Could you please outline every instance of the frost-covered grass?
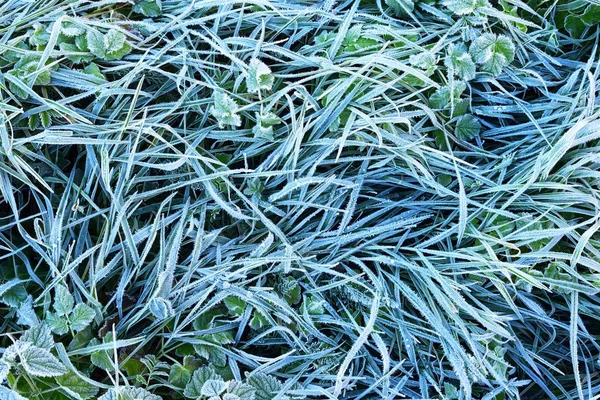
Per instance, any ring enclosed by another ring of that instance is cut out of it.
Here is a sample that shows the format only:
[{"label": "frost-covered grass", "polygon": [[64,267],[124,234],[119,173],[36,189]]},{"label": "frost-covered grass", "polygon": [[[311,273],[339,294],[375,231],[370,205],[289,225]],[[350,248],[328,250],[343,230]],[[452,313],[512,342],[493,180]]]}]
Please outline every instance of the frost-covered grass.
[{"label": "frost-covered grass", "polygon": [[0,399],[245,400],[336,399],[600,399],[600,161],[597,45],[600,7],[596,0],[505,0],[273,0],[3,0],[0,11]]}]

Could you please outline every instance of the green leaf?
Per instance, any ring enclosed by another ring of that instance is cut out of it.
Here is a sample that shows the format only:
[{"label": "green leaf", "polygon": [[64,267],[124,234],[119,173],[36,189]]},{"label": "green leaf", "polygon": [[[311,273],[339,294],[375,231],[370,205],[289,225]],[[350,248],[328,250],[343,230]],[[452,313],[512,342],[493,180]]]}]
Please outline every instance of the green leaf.
[{"label": "green leaf", "polygon": [[81,35],[82,35],[87,32],[84,28],[74,24],[71,22],[65,21],[62,26],[61,29],[61,33],[66,36],[71,37],[75,37]]},{"label": "green leaf", "polygon": [[53,338],[52,333],[48,325],[44,322],[43,322],[33,327],[28,330],[21,336],[20,340],[24,342],[28,342],[35,346],[48,350],[51,350],[54,346],[54,342]]},{"label": "green leaf", "polygon": [[120,387],[118,393],[115,389],[111,389],[102,396],[97,399],[99,400],[163,400],[160,396],[153,394],[147,390],[142,388],[134,387]]},{"label": "green leaf", "polygon": [[175,314],[170,301],[164,298],[158,297],[159,298],[154,298],[150,300],[149,305],[149,309],[154,316],[159,320],[163,320],[164,319],[169,318]]},{"label": "green leaf", "polygon": [[452,13],[459,15],[464,15],[471,14],[475,10],[476,4],[476,0],[443,0],[443,5],[449,9]]},{"label": "green leaf", "polygon": [[168,381],[173,385],[177,387],[185,388],[188,383],[190,382],[192,374],[190,370],[183,366],[178,364],[173,364],[170,368]]},{"label": "green leaf", "polygon": [[133,6],[133,12],[140,13],[147,17],[156,17],[162,14],[162,7],[161,0],[142,0]]},{"label": "green leaf", "polygon": [[62,285],[60,285],[55,288],[55,297],[53,305],[57,315],[62,316],[69,314],[73,309],[74,303],[74,299],[67,288]]},{"label": "green leaf", "polygon": [[[86,46],[89,51],[97,57],[103,59],[106,55],[105,46],[104,35],[96,30],[92,29],[88,29],[86,36]],[[83,43],[80,44],[83,45]]]},{"label": "green leaf", "polygon": [[202,385],[201,392],[202,395],[207,397],[218,396],[225,391],[227,387],[224,381],[220,378],[218,379],[209,379]]},{"label": "green leaf", "polygon": [[91,384],[77,376],[74,372],[70,371],[65,374],[61,376],[56,377],[55,379],[58,384],[69,393],[73,393],[77,395],[83,399],[95,398],[99,390],[97,387]]},{"label": "green leaf", "polygon": [[33,345],[29,345],[24,350],[20,352],[21,364],[26,372],[34,376],[43,377],[56,377],[64,374],[68,371],[59,360],[47,350]]},{"label": "green leaf", "polygon": [[40,120],[42,124],[42,125],[45,129],[49,128],[52,122],[51,116],[50,112],[46,111],[41,111],[39,115],[40,116]]},{"label": "green leaf", "polygon": [[17,324],[21,325],[25,325],[31,327],[35,326],[40,322],[33,306],[33,300],[30,294],[27,299],[19,305],[17,311],[18,319]]},{"label": "green leaf", "polygon": [[565,28],[569,33],[571,37],[576,39],[580,38],[587,27],[583,20],[581,16],[577,15],[569,14],[565,19]]},{"label": "green leaf", "polygon": [[455,131],[455,135],[460,139],[466,141],[470,140],[474,138],[479,134],[481,129],[481,125],[477,118],[470,114],[466,114],[458,118],[456,124]]},{"label": "green leaf", "polygon": [[228,384],[228,388],[227,392],[231,394],[235,395],[241,400],[255,400],[256,394],[256,389],[252,386],[248,384],[237,381],[230,381]]},{"label": "green leaf", "polygon": [[446,67],[450,69],[456,75],[461,79],[467,81],[475,78],[476,71],[476,67],[471,56],[467,51],[466,46],[462,43],[449,45],[445,62]]},{"label": "green leaf", "polygon": [[225,297],[224,303],[226,306],[230,314],[234,316],[239,316],[243,314],[246,307],[246,302],[243,300],[235,296],[230,296],[226,298]]},{"label": "green leaf", "polygon": [[272,86],[274,82],[274,77],[269,67],[261,61],[255,58],[250,61],[247,72],[245,74],[246,78],[246,82],[249,93],[257,93],[261,90],[271,90]]},{"label": "green leaf", "polygon": [[509,65],[513,61],[515,54],[515,48],[510,38],[503,35],[498,35],[486,33],[474,40],[470,47],[469,52],[477,64],[482,64],[482,69],[495,75],[499,74],[505,66]]},{"label": "green leaf", "polygon": [[414,6],[415,4],[413,0],[385,0],[385,2],[397,15],[401,16],[406,15],[414,10]]},{"label": "green leaf", "polygon": [[280,381],[273,377],[262,373],[257,373],[247,378],[247,383],[252,386],[256,389],[255,396],[255,400],[273,400],[282,389],[282,385]]},{"label": "green leaf", "polygon": [[189,398],[198,398],[202,396],[202,392],[201,391],[204,384],[209,380],[218,379],[222,379],[214,370],[214,369],[208,366],[204,366],[194,372],[189,382],[186,386],[184,390],[184,395]]},{"label": "green leaf", "polygon": [[600,5],[590,4],[585,10],[583,15],[581,15],[581,21],[588,26],[592,26],[596,25],[600,23]]},{"label": "green leaf", "polygon": [[220,128],[224,128],[227,124],[233,127],[239,127],[241,124],[241,118],[237,113],[238,109],[238,105],[232,98],[222,91],[215,91],[213,95],[214,104],[210,110],[211,115],[216,118]]},{"label": "green leaf", "polygon": [[5,304],[12,307],[18,307],[20,303],[26,300],[28,296],[26,291],[22,284],[20,279],[13,279],[0,285],[0,301]]},{"label": "green leaf", "polygon": [[95,311],[90,307],[83,303],[79,303],[74,309],[69,319],[72,329],[77,332],[84,329],[92,322],[95,317]]},{"label": "green leaf", "polygon": [[103,80],[106,80],[106,78],[102,73],[98,65],[94,63],[90,63],[89,65],[84,68],[84,72],[87,74],[91,75]]},{"label": "green leaf", "polygon": [[197,355],[204,358],[212,363],[216,366],[221,367],[225,366],[227,363],[227,358],[225,352],[219,347],[214,345],[206,344],[194,344],[194,348]]},{"label": "green leaf", "polygon": [[45,321],[54,333],[60,335],[66,334],[69,330],[67,319],[63,316],[59,316],[59,315],[54,313],[48,312],[46,316]]},{"label": "green leaf", "polygon": [[251,319],[249,323],[250,327],[255,330],[259,330],[263,328],[268,325],[268,322],[266,318],[261,313],[256,310],[253,312],[253,316]]},{"label": "green leaf", "polygon": [[109,52],[106,53],[105,59],[111,61],[121,60],[123,57],[130,53],[132,49],[131,45],[127,42],[125,42],[123,46],[123,47],[118,50]]},{"label": "green leaf", "polygon": [[110,29],[104,36],[103,41],[104,39],[104,49],[105,53],[115,52],[121,49],[125,44],[126,39],[125,35],[121,32],[115,29]]}]

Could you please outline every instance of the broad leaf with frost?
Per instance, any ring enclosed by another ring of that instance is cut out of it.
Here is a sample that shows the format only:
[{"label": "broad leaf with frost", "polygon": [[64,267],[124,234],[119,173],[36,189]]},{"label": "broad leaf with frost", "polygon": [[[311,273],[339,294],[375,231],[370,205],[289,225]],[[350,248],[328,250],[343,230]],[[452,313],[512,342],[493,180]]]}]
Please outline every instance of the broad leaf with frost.
[{"label": "broad leaf with frost", "polygon": [[54,333],[60,335],[66,334],[69,330],[68,322],[66,318],[55,313],[48,312],[46,315],[45,321]]},{"label": "broad leaf with frost", "polygon": [[226,390],[227,386],[223,380],[224,379],[209,379],[202,385],[201,392],[202,395],[208,397],[218,396]]},{"label": "broad leaf with frost", "polygon": [[7,377],[10,371],[10,365],[6,362],[2,360],[0,360],[0,384],[2,384]]},{"label": "broad leaf with frost", "polygon": [[54,346],[54,342],[51,330],[48,325],[44,321],[26,331],[21,337],[20,340],[24,342],[28,342],[35,346],[48,350],[51,350]]},{"label": "broad leaf with frost", "polygon": [[162,320],[170,317],[174,315],[174,311],[170,301],[161,297],[157,297],[150,300],[149,304],[149,308],[151,312],[158,320]]},{"label": "broad leaf with frost", "polygon": [[450,44],[448,47],[445,62],[446,67],[453,72],[453,74],[457,76],[461,79],[467,81],[475,78],[476,70],[476,66],[471,56],[468,52],[466,47],[462,42],[457,44]]},{"label": "broad leaf with frost", "polygon": [[466,114],[458,118],[456,122],[455,135],[460,139],[466,141],[470,140],[474,138],[479,134],[481,129],[481,125],[477,118],[470,114]]},{"label": "broad leaf with frost", "polygon": [[55,297],[53,305],[57,315],[62,316],[69,314],[73,309],[74,303],[74,299],[66,287],[61,285],[56,287],[55,292]]},{"label": "broad leaf with frost", "polygon": [[190,380],[186,386],[184,390],[184,395],[189,398],[198,398],[202,396],[202,389],[205,383],[210,380],[217,380],[222,379],[219,374],[216,373],[214,369],[209,366],[203,366],[194,372]]},{"label": "broad leaf with frost", "polygon": [[256,389],[252,386],[248,384],[237,381],[229,381],[228,383],[227,394],[235,395],[241,400],[255,400],[256,396]]},{"label": "broad leaf with frost", "polygon": [[227,125],[234,127],[239,127],[241,124],[241,118],[237,113],[238,109],[238,105],[232,98],[222,91],[215,91],[213,95],[214,104],[210,110],[211,115],[216,118],[220,128],[224,128]]},{"label": "broad leaf with frost", "polygon": [[511,39],[503,35],[499,35],[487,33],[480,36],[474,40],[470,47],[469,52],[476,63],[483,65],[481,69],[494,75],[498,75],[504,67],[510,64],[513,60],[515,56],[515,47]]},{"label": "broad leaf with frost", "polygon": [[21,363],[26,372],[34,376],[43,377],[56,377],[64,374],[68,371],[63,364],[53,355],[48,350],[32,345],[30,345],[19,351]]},{"label": "broad leaf with frost", "polygon": [[84,329],[94,320],[95,316],[95,312],[92,308],[85,304],[79,303],[73,310],[73,311],[69,317],[69,321],[72,329],[77,332]]},{"label": "broad leaf with frost", "polygon": [[256,113],[257,125],[253,129],[254,136],[257,138],[261,138],[270,140],[274,139],[273,131],[273,127],[281,122],[281,119],[276,115],[270,112],[264,114]]},{"label": "broad leaf with frost", "polygon": [[255,400],[270,400],[274,399],[281,390],[283,386],[280,381],[273,377],[262,373],[257,373],[247,378],[247,383],[256,389],[255,396]]},{"label": "broad leaf with frost", "polygon": [[452,13],[459,15],[466,15],[471,13],[475,10],[476,4],[476,0],[443,0],[443,5],[449,9]]},{"label": "broad leaf with frost", "polygon": [[31,295],[23,302],[22,302],[17,310],[18,319],[17,324],[21,325],[25,325],[31,327],[36,326],[39,322],[37,315],[33,307],[33,300]]},{"label": "broad leaf with frost", "polygon": [[123,387],[118,389],[118,393],[116,389],[111,389],[106,393],[97,399],[99,400],[163,400],[160,396],[153,394],[147,390],[142,388],[130,387]]},{"label": "broad leaf with frost", "polygon": [[413,0],[385,0],[385,3],[398,15],[405,15],[413,11],[415,4]]},{"label": "broad leaf with frost", "polygon": [[253,93],[257,93],[261,90],[271,90],[274,82],[274,77],[269,67],[261,61],[255,58],[250,61],[247,71],[245,73],[248,92]]},{"label": "broad leaf with frost", "polygon": [[82,399],[95,398],[97,394],[99,389],[78,376],[73,372],[70,371],[65,374],[61,376],[55,378],[57,383],[66,391],[72,395],[72,397],[77,398],[77,396]]}]

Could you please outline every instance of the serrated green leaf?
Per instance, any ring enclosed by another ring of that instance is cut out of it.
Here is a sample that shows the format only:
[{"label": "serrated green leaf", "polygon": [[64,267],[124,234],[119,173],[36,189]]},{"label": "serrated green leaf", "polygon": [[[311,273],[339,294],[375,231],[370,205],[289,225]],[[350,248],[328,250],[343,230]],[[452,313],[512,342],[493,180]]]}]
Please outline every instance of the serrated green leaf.
[{"label": "serrated green leaf", "polygon": [[177,387],[184,388],[190,382],[192,374],[190,370],[183,366],[178,364],[175,364],[171,366],[169,373],[169,377],[168,379],[171,384]]},{"label": "serrated green leaf", "polygon": [[45,321],[54,333],[60,335],[66,334],[69,330],[68,322],[66,318],[57,314],[49,312],[47,313]]},{"label": "serrated green leaf", "polygon": [[60,285],[55,288],[55,296],[53,306],[58,316],[63,316],[69,314],[73,309],[74,303],[74,299],[67,288],[64,286]]},{"label": "serrated green leaf", "polygon": [[253,317],[251,319],[249,323],[250,327],[255,330],[259,330],[267,326],[268,322],[266,318],[259,312],[255,310],[253,313]]},{"label": "serrated green leaf", "polygon": [[84,329],[94,320],[95,316],[95,311],[90,307],[84,303],[80,303],[74,308],[72,313],[69,318],[70,324],[72,329],[77,332]]},{"label": "serrated green leaf", "polygon": [[97,399],[99,400],[163,400],[160,396],[153,394],[147,390],[142,388],[134,387],[120,387],[117,393],[116,389],[111,389],[106,393],[102,396]]},{"label": "serrated green leaf", "polygon": [[51,330],[48,325],[44,321],[26,331],[20,338],[21,341],[28,342],[35,346],[48,350],[52,349],[54,346],[54,342]]},{"label": "serrated green leaf", "polygon": [[455,14],[460,15],[464,15],[471,14],[475,10],[476,4],[476,0],[443,0],[443,5]]},{"label": "serrated green leaf", "polygon": [[257,373],[247,378],[247,383],[256,389],[255,396],[255,400],[273,400],[282,389],[282,385],[280,381],[273,377],[262,373]]},{"label": "serrated green leaf", "polygon": [[413,0],[385,0],[385,2],[397,15],[401,16],[406,15],[414,10],[415,4]]},{"label": "serrated green leaf", "polygon": [[86,35],[86,46],[88,50],[98,58],[105,58],[106,54],[105,47],[104,35],[96,30],[94,29],[88,29]]},{"label": "serrated green leaf", "polygon": [[227,124],[233,127],[237,127],[241,125],[241,118],[237,113],[238,109],[238,105],[232,98],[222,91],[215,91],[213,95],[214,104],[211,108],[210,112],[217,120],[219,127],[224,128]]},{"label": "serrated green leaf", "polygon": [[86,381],[77,376],[74,372],[70,371],[65,374],[55,378],[57,383],[63,388],[69,391],[78,395],[83,399],[95,398],[99,390],[99,389]]},{"label": "serrated green leaf", "polygon": [[476,137],[479,133],[481,129],[481,125],[477,118],[470,114],[466,114],[458,118],[456,122],[455,135],[460,139],[466,141],[470,140]]},{"label": "serrated green leaf", "polygon": [[125,44],[126,39],[125,35],[121,32],[115,29],[111,29],[103,36],[104,44],[104,51],[106,54],[116,52],[122,49]]},{"label": "serrated green leaf", "polygon": [[34,309],[32,296],[30,294],[27,299],[20,304],[17,310],[18,319],[17,324],[21,325],[25,325],[31,327],[35,326],[39,323],[39,319]]},{"label": "serrated green leaf", "polygon": [[56,377],[64,374],[68,371],[63,364],[53,355],[48,350],[40,348],[34,345],[30,345],[20,352],[21,364],[25,370],[25,371],[34,376],[43,377]]},{"label": "serrated green leaf", "polygon": [[133,6],[133,12],[140,13],[147,17],[156,17],[162,14],[162,7],[161,0],[142,0]]},{"label": "serrated green leaf", "polygon": [[476,63],[481,64],[484,71],[497,75],[502,71],[502,69],[513,61],[515,54],[515,48],[510,38],[502,35],[498,35],[487,33],[474,40],[470,47],[469,52]]},{"label": "serrated green leaf", "polygon": [[445,61],[445,65],[456,75],[461,79],[467,81],[475,78],[476,70],[476,66],[471,56],[467,51],[466,47],[463,43],[455,44],[451,44],[448,48],[447,55]]},{"label": "serrated green leaf", "polygon": [[250,61],[247,72],[245,73],[246,77],[246,82],[249,93],[257,93],[261,90],[271,90],[274,82],[274,77],[269,67],[261,61],[255,58]]},{"label": "serrated green leaf", "polygon": [[225,391],[227,387],[224,381],[220,379],[209,379],[202,385],[201,392],[202,395],[207,397],[218,396]]},{"label": "serrated green leaf", "polygon": [[227,392],[236,396],[241,400],[255,400],[256,389],[252,386],[248,384],[237,381],[229,381]]},{"label": "serrated green leaf", "polygon": [[190,380],[186,386],[184,390],[184,395],[189,398],[198,398],[202,396],[202,392],[201,391],[204,384],[209,380],[217,379],[217,380],[222,378],[214,371],[214,369],[208,366],[204,366],[194,372]]},{"label": "serrated green leaf", "polygon": [[235,296],[230,296],[224,299],[224,303],[226,306],[230,314],[235,316],[239,316],[243,314],[246,307],[246,302],[243,300]]}]

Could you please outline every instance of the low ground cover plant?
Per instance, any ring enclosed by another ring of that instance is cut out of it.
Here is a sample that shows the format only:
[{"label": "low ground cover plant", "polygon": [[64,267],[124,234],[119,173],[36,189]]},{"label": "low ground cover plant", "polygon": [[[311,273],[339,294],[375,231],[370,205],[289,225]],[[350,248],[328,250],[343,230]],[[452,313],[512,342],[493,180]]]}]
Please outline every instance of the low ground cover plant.
[{"label": "low ground cover plant", "polygon": [[600,4],[592,0],[216,0],[3,0],[0,9],[0,399],[209,400],[388,399],[597,399],[600,395],[600,267],[598,45]]}]

